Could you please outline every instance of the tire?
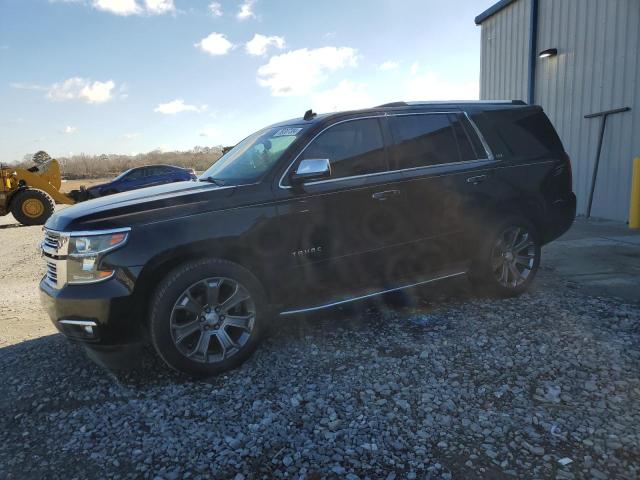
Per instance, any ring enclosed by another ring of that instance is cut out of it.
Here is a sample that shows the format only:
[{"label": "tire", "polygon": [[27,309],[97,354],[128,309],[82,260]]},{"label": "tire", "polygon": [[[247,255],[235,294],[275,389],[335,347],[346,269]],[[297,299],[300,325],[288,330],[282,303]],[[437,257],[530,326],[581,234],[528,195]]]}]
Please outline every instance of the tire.
[{"label": "tire", "polygon": [[539,267],[541,252],[541,245],[540,236],[534,225],[523,217],[512,216],[496,222],[485,234],[477,256],[472,265],[470,276],[472,283],[479,289],[498,296],[507,297],[516,296],[526,291],[534,279]]},{"label": "tire", "polygon": [[256,348],[266,328],[268,312],[264,291],[259,281],[246,269],[229,261],[214,259],[203,259],[186,263],[171,271],[158,286],[152,301],[149,320],[151,341],[157,353],[169,367],[182,373],[197,377],[205,377],[215,375],[236,367],[245,361]]},{"label": "tire", "polygon": [[11,212],[17,221],[26,226],[43,225],[54,212],[55,205],[53,200],[46,192],[37,189],[27,188],[27,189],[17,192],[11,200]]}]

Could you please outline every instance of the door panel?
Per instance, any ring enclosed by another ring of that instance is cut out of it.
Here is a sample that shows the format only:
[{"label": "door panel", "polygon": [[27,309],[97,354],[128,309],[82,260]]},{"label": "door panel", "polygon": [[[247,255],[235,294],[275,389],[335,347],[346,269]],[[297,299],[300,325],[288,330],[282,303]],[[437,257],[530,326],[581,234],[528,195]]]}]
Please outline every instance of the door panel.
[{"label": "door panel", "polygon": [[413,248],[407,251],[407,264],[415,268],[406,270],[408,275],[416,274],[416,270],[432,272],[463,262],[468,256],[465,233],[473,217],[473,208],[483,195],[492,195],[494,160],[478,158],[482,154],[476,152],[460,120],[460,116],[455,113],[431,113],[389,117],[387,122],[394,143],[390,150],[391,167],[402,171],[408,207],[406,211],[406,222],[410,227],[414,241]]},{"label": "door panel", "polygon": [[334,125],[316,137],[301,153],[292,168],[304,158],[329,158],[333,173],[329,180],[311,182],[299,187],[280,190],[285,198],[279,203],[278,210],[283,231],[287,232],[289,257],[283,260],[286,270],[285,277],[290,284],[292,293],[285,303],[295,306],[305,305],[305,296],[314,304],[338,292],[353,292],[365,287],[385,282],[385,258],[394,254],[394,250],[405,241],[405,226],[400,224],[402,209],[406,207],[406,197],[400,186],[402,174],[387,172],[386,148],[383,142],[378,118],[352,120]]}]

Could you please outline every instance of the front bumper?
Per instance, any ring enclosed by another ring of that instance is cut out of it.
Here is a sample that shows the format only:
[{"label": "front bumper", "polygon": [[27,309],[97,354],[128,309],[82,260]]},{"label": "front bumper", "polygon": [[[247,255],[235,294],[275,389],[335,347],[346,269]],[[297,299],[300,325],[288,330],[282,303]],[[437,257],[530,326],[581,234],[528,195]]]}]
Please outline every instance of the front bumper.
[{"label": "front bumper", "polygon": [[143,310],[128,286],[115,277],[101,283],[82,285],[67,285],[59,289],[54,288],[44,278],[39,285],[41,302],[55,327],[70,339],[95,345],[110,346],[122,345],[141,342],[143,335]]}]

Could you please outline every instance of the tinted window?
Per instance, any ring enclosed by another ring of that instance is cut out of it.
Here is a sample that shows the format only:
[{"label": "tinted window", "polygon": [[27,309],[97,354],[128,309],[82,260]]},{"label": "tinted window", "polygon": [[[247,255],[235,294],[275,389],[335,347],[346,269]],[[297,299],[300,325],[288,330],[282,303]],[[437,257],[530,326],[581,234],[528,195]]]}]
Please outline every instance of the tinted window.
[{"label": "tinted window", "polygon": [[511,155],[527,157],[543,156],[549,153],[563,153],[563,146],[554,128],[544,113],[538,109],[526,108],[517,108],[519,109],[491,111],[485,114],[495,125],[496,134],[502,141]]},{"label": "tinted window", "polygon": [[127,181],[128,180],[137,179],[146,176],[145,169],[133,169],[135,170],[131,170],[126,176]]},{"label": "tinted window", "polygon": [[475,130],[464,114],[457,114],[451,117],[454,130],[460,151],[460,156],[462,161],[468,160],[483,159],[487,159],[487,153]]},{"label": "tinted window", "polygon": [[152,176],[167,175],[173,173],[173,169],[172,169],[168,167],[163,167],[160,166],[156,167],[150,167],[146,169],[147,171],[147,176]]},{"label": "tinted window", "polygon": [[392,158],[394,169],[402,169],[441,164],[459,161],[459,155],[453,129],[449,120],[449,114],[426,114],[422,115],[409,115],[389,117],[389,124],[394,140],[394,145],[392,149]]},{"label": "tinted window", "polygon": [[374,118],[343,122],[331,127],[311,142],[301,155],[301,159],[329,159],[332,171],[331,178],[336,178],[381,172],[386,170],[384,145],[378,120]]}]

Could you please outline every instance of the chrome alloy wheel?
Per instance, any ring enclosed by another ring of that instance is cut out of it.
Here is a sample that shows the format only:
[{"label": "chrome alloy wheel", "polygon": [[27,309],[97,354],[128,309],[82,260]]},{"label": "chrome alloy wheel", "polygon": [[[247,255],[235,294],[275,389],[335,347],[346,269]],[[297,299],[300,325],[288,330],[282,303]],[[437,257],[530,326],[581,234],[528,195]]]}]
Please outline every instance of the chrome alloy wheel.
[{"label": "chrome alloy wheel", "polygon": [[215,363],[223,361],[238,352],[249,340],[254,327],[255,317],[255,305],[247,289],[235,280],[222,277],[214,277],[197,282],[186,289],[178,298],[172,310],[170,320],[171,335],[175,346],[185,356],[195,361],[206,363]]},{"label": "chrome alloy wheel", "polygon": [[501,285],[508,288],[514,288],[524,283],[531,274],[535,266],[537,252],[536,245],[530,233],[527,229],[522,227],[513,226],[504,230],[499,236],[492,250],[491,259],[491,265],[494,276]]}]

